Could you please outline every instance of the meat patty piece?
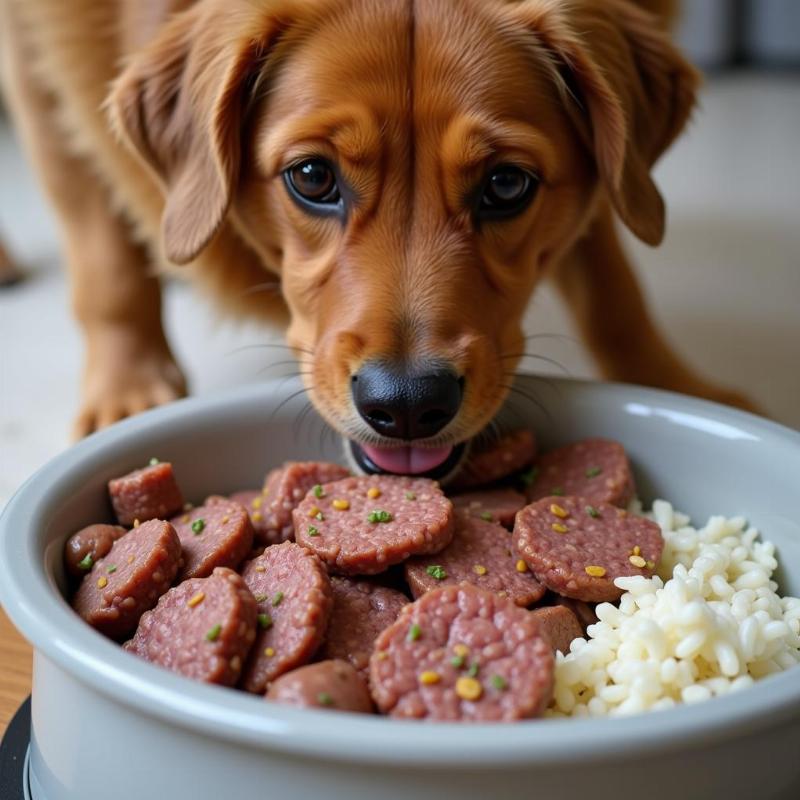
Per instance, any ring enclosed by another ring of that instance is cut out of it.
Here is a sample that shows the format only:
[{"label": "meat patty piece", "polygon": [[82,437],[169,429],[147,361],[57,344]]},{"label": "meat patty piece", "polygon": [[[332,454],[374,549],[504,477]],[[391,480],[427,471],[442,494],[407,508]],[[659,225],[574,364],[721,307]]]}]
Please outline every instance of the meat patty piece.
[{"label": "meat patty piece", "polygon": [[332,577],[333,609],[324,640],[318,656],[325,659],[338,659],[348,661],[368,680],[369,660],[378,634],[395,621],[402,608],[409,602],[408,598],[397,590],[379,585],[371,581],[337,577]]},{"label": "meat patty piece", "polygon": [[508,488],[498,488],[455,495],[450,497],[455,509],[465,511],[472,516],[489,521],[495,521],[509,529],[513,527],[515,514],[528,503],[525,497],[515,490]]},{"label": "meat patty piece", "polygon": [[332,591],[326,570],[320,559],[308,550],[292,542],[267,547],[262,555],[246,563],[242,571],[242,576],[255,597],[258,607],[258,635],[243,675],[242,688],[253,693],[264,693],[269,683],[281,675],[309,662],[321,644],[332,609]]},{"label": "meat patty piece", "polygon": [[612,583],[618,577],[636,575],[651,577],[663,550],[663,540],[658,524],[606,503],[591,505],[582,497],[562,497],[555,496],[540,499],[517,514],[513,537],[516,550],[540,582],[556,593],[587,602],[616,601],[623,592]]},{"label": "meat patty piece", "polygon": [[605,439],[596,438],[583,440],[548,452],[542,455],[526,479],[529,483],[526,493],[529,502],[555,495],[584,497],[589,504],[608,503],[625,508],[636,493],[631,467],[623,446],[617,442]]},{"label": "meat patty piece", "polygon": [[166,519],[183,508],[184,500],[175,478],[171,464],[167,462],[158,462],[132,472],[124,476],[109,481],[108,488],[111,501],[116,517],[121,525],[130,526],[137,521],[142,522],[153,519]]},{"label": "meat patty piece", "polygon": [[565,654],[569,653],[571,643],[575,639],[583,636],[584,631],[576,615],[568,607],[561,605],[555,605],[536,609],[531,612],[539,621],[553,648]]},{"label": "meat patty piece", "polygon": [[74,578],[82,578],[92,567],[97,560],[108,554],[115,541],[127,533],[127,529],[121,526],[105,524],[92,524],[78,531],[67,540],[64,551],[64,563],[67,573]]},{"label": "meat patty piece", "polygon": [[349,470],[337,464],[326,462],[287,462],[283,466],[268,473],[262,492],[264,499],[259,510],[262,516],[259,537],[264,544],[272,544],[293,539],[294,535],[292,512],[300,502],[314,487],[343,479],[350,475]]},{"label": "meat patty piece", "polygon": [[322,486],[317,494],[311,492],[293,512],[296,541],[319,555],[333,573],[349,575],[364,575],[377,574],[415,554],[435,553],[443,549],[452,539],[454,528],[453,505],[443,494],[437,483],[428,479],[381,475],[349,478]]},{"label": "meat patty piece", "polygon": [[594,624],[598,621],[595,611],[595,606],[583,601],[577,600],[553,593],[549,593],[542,602],[541,607],[549,605],[563,606],[571,611],[577,619],[582,631],[582,635],[586,634],[588,626]]},{"label": "meat patty piece", "polygon": [[554,658],[551,645],[536,617],[507,599],[466,584],[435,589],[404,608],[397,620],[378,637],[370,663],[371,693],[380,710],[397,718],[424,718],[440,721],[509,721],[541,715],[551,699],[554,675]]},{"label": "meat patty piece", "polygon": [[454,489],[462,490],[485,486],[510,476],[531,464],[536,456],[536,443],[534,435],[530,430],[520,429],[507,434],[498,439],[489,447],[472,452],[451,484]]},{"label": "meat patty piece", "polygon": [[133,638],[124,645],[124,649],[144,659],[195,680],[234,687],[240,676],[243,665],[256,636],[256,602],[240,575],[227,568],[216,568],[210,576],[186,580],[165,594],[154,609],[143,615]]},{"label": "meat patty piece", "polygon": [[246,510],[240,504],[219,496],[212,496],[207,499],[204,505],[177,516],[172,519],[183,549],[183,564],[179,572],[179,582],[191,578],[201,578],[209,576],[217,566],[236,569],[248,554],[252,546],[254,533]]},{"label": "meat patty piece", "polygon": [[106,555],[95,561],[89,573],[85,575],[73,599],[72,605],[78,614],[93,627],[110,638],[119,639],[126,637],[135,630],[142,614],[155,605],[161,595],[168,590],[178,570],[181,557],[180,541],[172,525],[166,521],[152,520],[138,526],[114,542]]},{"label": "meat patty piece", "polygon": [[520,561],[512,552],[512,535],[499,524],[472,517],[462,511],[457,514],[456,529],[452,542],[440,553],[430,556],[411,558],[405,565],[405,575],[413,596],[417,598],[441,585],[468,583],[503,597],[508,597],[518,606],[526,607],[540,599],[546,588],[533,577],[524,561]]},{"label": "meat patty piece", "polygon": [[374,707],[364,679],[350,663],[340,660],[326,660],[296,669],[281,676],[271,684],[266,696],[267,700],[304,708],[316,708],[364,713],[371,713]]}]

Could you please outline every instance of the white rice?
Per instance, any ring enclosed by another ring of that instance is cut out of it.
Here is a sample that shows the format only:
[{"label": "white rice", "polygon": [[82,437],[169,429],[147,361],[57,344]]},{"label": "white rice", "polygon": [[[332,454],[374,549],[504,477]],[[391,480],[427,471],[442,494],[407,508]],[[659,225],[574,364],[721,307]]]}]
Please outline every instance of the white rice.
[{"label": "white rice", "polygon": [[[615,584],[625,591],[617,607],[609,602],[597,605],[598,622],[588,628],[588,639],[574,639],[569,655],[557,654],[554,698],[548,716],[618,716],[697,702],[750,686],[756,679],[800,664],[800,598],[779,596],[772,575],[777,566],[773,544],[759,541],[759,533],[742,518],[711,517],[703,529],[691,528],[689,518],[661,499],[644,515],[659,523],[666,543],[657,575],[650,579],[639,576],[616,579]],[[635,500],[630,511],[641,514],[641,507]]]}]

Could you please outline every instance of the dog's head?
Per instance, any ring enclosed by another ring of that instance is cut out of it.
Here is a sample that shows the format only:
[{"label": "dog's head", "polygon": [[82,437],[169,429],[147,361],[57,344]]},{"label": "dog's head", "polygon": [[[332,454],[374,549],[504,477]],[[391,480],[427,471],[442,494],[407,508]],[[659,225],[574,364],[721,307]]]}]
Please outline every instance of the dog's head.
[{"label": "dog's head", "polygon": [[439,472],[451,465],[459,445],[484,427],[500,407],[524,343],[520,322],[533,288],[584,232],[599,201],[608,198],[624,223],[643,240],[654,245],[663,236],[664,207],[649,170],[684,125],[693,103],[695,75],[650,17],[625,0],[202,0],[170,21],[153,43],[136,55],[114,88],[111,105],[117,128],[161,180],[165,194],[163,240],[166,256],[178,264],[196,259],[223,224],[232,226],[279,277],[291,317],[287,340],[298,352],[314,403],[325,418],[353,442],[363,463],[394,471]]}]

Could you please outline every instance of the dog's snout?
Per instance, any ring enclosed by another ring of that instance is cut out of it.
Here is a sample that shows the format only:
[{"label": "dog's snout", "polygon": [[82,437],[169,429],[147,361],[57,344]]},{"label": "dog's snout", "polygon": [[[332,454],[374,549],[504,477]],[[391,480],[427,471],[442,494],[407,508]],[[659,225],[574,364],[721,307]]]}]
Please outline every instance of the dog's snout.
[{"label": "dog's snout", "polygon": [[443,369],[422,370],[415,374],[377,362],[367,362],[352,379],[353,400],[360,415],[376,432],[388,437],[412,440],[433,436],[445,427],[457,414],[461,404],[463,383],[451,370]]}]

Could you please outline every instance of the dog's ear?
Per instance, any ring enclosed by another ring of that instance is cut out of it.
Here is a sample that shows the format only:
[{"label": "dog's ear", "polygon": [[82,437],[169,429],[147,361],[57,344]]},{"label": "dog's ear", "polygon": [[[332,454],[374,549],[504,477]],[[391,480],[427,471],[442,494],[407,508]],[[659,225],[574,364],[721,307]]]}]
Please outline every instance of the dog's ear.
[{"label": "dog's ear", "polygon": [[155,174],[164,189],[166,199],[162,222],[163,251],[168,259],[177,264],[189,263],[208,244],[223,222],[239,172],[242,128],[245,106],[252,91],[252,80],[262,68],[267,54],[283,28],[283,18],[256,9],[256,4],[234,11],[214,0],[205,0],[170,19],[154,40],[131,60],[113,86],[107,104],[113,127],[121,138]]},{"label": "dog's ear", "polygon": [[664,202],[649,173],[653,165],[683,129],[694,105],[699,76],[670,41],[657,19],[627,0],[577,0],[567,3],[544,0],[525,0],[514,9],[548,52],[565,90],[567,106],[594,155],[598,171],[614,207],[625,224],[641,239],[652,246],[662,241],[665,224]]}]

